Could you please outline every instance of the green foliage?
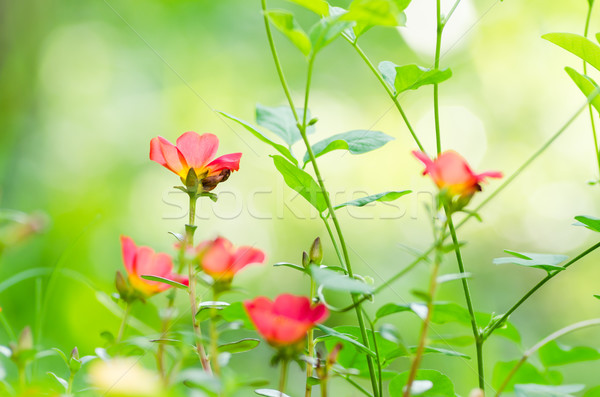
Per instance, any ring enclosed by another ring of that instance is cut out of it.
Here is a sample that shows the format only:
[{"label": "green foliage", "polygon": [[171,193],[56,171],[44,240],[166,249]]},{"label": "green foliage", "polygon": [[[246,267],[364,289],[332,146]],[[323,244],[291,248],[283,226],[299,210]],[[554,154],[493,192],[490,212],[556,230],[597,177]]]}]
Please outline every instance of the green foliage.
[{"label": "green foliage", "polygon": [[572,393],[578,392],[584,389],[585,385],[574,385],[552,386],[532,384],[520,384],[515,386],[515,397],[573,397]]},{"label": "green foliage", "polygon": [[562,345],[555,341],[551,341],[539,349],[538,353],[541,361],[544,366],[549,367],[558,366],[577,362],[595,360],[600,360],[600,352],[597,350],[590,347],[584,346],[571,347]]},{"label": "green foliage", "polygon": [[237,341],[224,344],[218,346],[218,351],[221,353],[240,353],[245,352],[251,350],[255,348],[260,344],[260,340],[256,339],[249,338],[245,338]]},{"label": "green foliage", "polygon": [[570,52],[583,60],[598,70],[600,70],[600,46],[599,46],[590,40],[578,34],[566,33],[550,33],[542,36],[545,39]]},{"label": "green foliage", "polygon": [[438,84],[452,77],[452,73],[450,69],[439,70],[422,67],[414,64],[402,66],[395,65],[394,63],[388,61],[384,61],[379,64],[379,69],[384,79],[391,87],[396,95],[408,90],[415,90],[424,85]]},{"label": "green foliage", "polygon": [[600,91],[597,84],[589,77],[581,74],[572,68],[566,67],[565,69],[567,73],[573,81],[589,100],[591,100],[591,104],[596,110],[600,112],[600,96],[597,95]]},{"label": "green foliage", "polygon": [[[413,383],[411,390],[412,393],[421,397],[455,397],[454,386],[451,380],[445,375],[440,372],[433,370],[419,370],[415,378],[417,382]],[[409,372],[403,372],[392,379],[389,385],[389,391],[390,397],[402,397],[404,388],[408,380]]]},{"label": "green foliage", "polygon": [[[317,158],[334,150],[347,150],[352,154],[362,154],[380,148],[388,142],[395,139],[380,131],[360,130],[345,132],[346,133],[337,134],[318,142],[312,146],[312,150],[316,159]],[[307,152],[303,160],[305,164],[310,160]]]},{"label": "green foliage", "polygon": [[574,218],[589,229],[598,232],[600,232],[600,219],[595,217],[589,216],[577,216]]},{"label": "green foliage", "polygon": [[403,196],[412,192],[413,191],[407,190],[402,191],[392,191],[384,192],[360,198],[341,204],[334,206],[334,209],[339,209],[348,206],[354,206],[361,207],[373,202],[386,202],[393,201]]},{"label": "green foliage", "polygon": [[411,1],[403,0],[353,0],[348,9],[347,13],[343,15],[343,19],[356,22],[356,25],[353,29],[355,36],[359,37],[373,26],[404,26],[406,22],[406,17],[403,11]]},{"label": "green foliage", "polygon": [[366,294],[370,294],[373,292],[373,288],[362,281],[334,271],[314,265],[310,266],[310,272],[313,279],[318,285],[325,289],[344,292]]},{"label": "green foliage", "polygon": [[284,179],[286,185],[296,191],[318,210],[321,213],[327,209],[327,204],[324,195],[319,186],[311,176],[291,163],[281,156],[275,155],[273,159],[275,166]]},{"label": "green foliage", "polygon": [[189,288],[185,285],[176,281],[161,277],[157,276],[147,275],[141,275],[141,278],[151,281],[159,282],[170,285],[179,289],[186,290]]},{"label": "green foliage", "polygon": [[511,257],[494,258],[493,262],[495,265],[508,264],[516,264],[522,266],[536,268],[544,270],[549,273],[551,272],[564,270],[564,267],[558,265],[568,259],[568,257],[563,255],[527,253],[523,253],[507,250],[503,251],[513,256]]},{"label": "green foliage", "polygon": [[[294,115],[288,106],[273,107],[269,107],[258,104],[256,106],[256,120],[257,124],[273,132],[281,138],[290,146],[302,139],[300,131]],[[309,126],[306,130],[307,135],[315,131],[314,126]],[[296,109],[297,115],[302,115],[304,111],[303,109]],[[310,111],[307,110],[307,119],[310,120]]]},{"label": "green foliage", "polygon": [[329,15],[329,5],[326,1],[322,0],[287,0],[292,2],[312,11],[318,15],[325,16]]},{"label": "green foliage", "polygon": [[306,33],[296,21],[292,13],[281,10],[270,10],[266,12],[271,23],[282,33],[307,57],[311,52],[311,41]]},{"label": "green foliage", "polygon": [[[530,384],[551,385],[560,384],[561,380],[560,373],[554,372],[555,371],[542,372],[529,362],[525,362],[516,372],[512,377],[504,391],[513,391],[516,384]],[[494,368],[492,378],[492,386],[498,389],[518,362],[516,361],[504,362],[498,362]]]},{"label": "green foliage", "polygon": [[223,319],[229,322],[239,321],[243,324],[245,328],[250,329],[254,329],[254,326],[249,318],[247,313],[242,302],[236,302],[232,303],[221,311],[220,314]]},{"label": "green foliage", "polygon": [[334,15],[322,19],[315,24],[311,29],[309,33],[310,40],[312,44],[312,56],[314,57],[317,53],[330,44],[347,29],[352,26],[352,22],[342,20],[338,15]]}]

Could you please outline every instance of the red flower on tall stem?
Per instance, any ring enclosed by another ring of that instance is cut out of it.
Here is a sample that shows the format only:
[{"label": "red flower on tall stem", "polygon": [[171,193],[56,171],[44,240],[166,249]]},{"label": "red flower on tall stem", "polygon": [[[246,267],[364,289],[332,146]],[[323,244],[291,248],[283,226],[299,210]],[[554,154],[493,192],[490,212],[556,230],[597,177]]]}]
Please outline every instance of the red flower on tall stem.
[{"label": "red flower on tall stem", "polygon": [[153,138],[150,144],[150,159],[162,165],[179,176],[185,185],[189,170],[193,169],[204,191],[211,191],[220,183],[228,179],[232,171],[239,171],[239,164],[242,153],[231,153],[214,159],[220,143],[216,135],[207,133],[201,135],[191,131],[183,134],[179,137],[174,145],[161,136]]},{"label": "red flower on tall stem", "polygon": [[173,273],[173,266],[171,258],[167,253],[157,253],[149,247],[143,246],[137,247],[132,239],[123,235],[121,239],[123,260],[131,287],[143,297],[149,297],[155,294],[167,290],[173,286],[165,283],[143,279],[141,276],[145,275],[156,276],[186,285],[190,285],[187,277]]},{"label": "red flower on tall stem", "polygon": [[275,347],[284,347],[298,345],[304,342],[307,332],[317,324],[325,321],[329,314],[327,309],[323,303],[312,306],[309,298],[302,296],[296,296],[289,294],[281,294],[273,301],[265,297],[259,296],[253,300],[244,302],[245,309],[260,335],[270,344]]},{"label": "red flower on tall stem", "polygon": [[219,237],[214,240],[209,240],[198,245],[196,249],[199,255],[200,266],[204,272],[220,282],[227,282],[231,281],[235,274],[250,264],[259,264],[264,263],[266,257],[263,251],[249,246],[242,246],[236,249],[230,241],[222,237]]},{"label": "red flower on tall stem", "polygon": [[500,178],[503,176],[501,172],[495,171],[489,171],[478,174],[474,173],[467,162],[461,155],[454,151],[449,150],[440,154],[435,160],[431,160],[425,153],[418,151],[413,151],[412,154],[425,164],[423,175],[429,174],[432,179],[439,189],[446,192],[450,198],[458,196],[462,198],[470,198],[475,193],[482,190],[480,185],[487,178]]}]

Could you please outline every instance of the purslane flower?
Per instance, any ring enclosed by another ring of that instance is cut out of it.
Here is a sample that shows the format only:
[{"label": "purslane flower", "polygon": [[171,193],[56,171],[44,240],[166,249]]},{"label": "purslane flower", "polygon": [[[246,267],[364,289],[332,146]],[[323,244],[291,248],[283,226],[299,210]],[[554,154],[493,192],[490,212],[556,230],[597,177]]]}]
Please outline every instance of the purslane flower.
[{"label": "purslane flower", "polygon": [[458,197],[464,201],[470,199],[474,193],[481,191],[481,183],[488,178],[500,178],[503,176],[501,172],[495,171],[489,171],[478,174],[474,173],[467,162],[461,155],[454,151],[449,150],[442,153],[434,160],[430,159],[425,153],[418,151],[412,151],[413,155],[425,165],[425,169],[422,175],[429,175],[440,190],[444,192],[451,198]]},{"label": "purslane flower", "polygon": [[249,317],[260,335],[271,345],[278,348],[304,344],[307,332],[316,325],[325,321],[329,314],[327,308],[322,303],[312,306],[308,297],[283,294],[277,297],[274,301],[262,296],[257,297],[253,300],[245,301],[244,305]]},{"label": "purslane flower", "polygon": [[144,246],[137,247],[132,239],[123,235],[121,239],[123,260],[130,286],[136,292],[143,298],[149,297],[155,294],[167,290],[173,286],[165,283],[143,279],[141,276],[146,275],[155,276],[174,281],[185,285],[189,285],[189,281],[187,277],[173,273],[173,266],[171,257],[165,253],[157,253],[151,248]]},{"label": "purslane flower", "polygon": [[191,131],[183,134],[179,137],[174,145],[161,136],[153,138],[150,144],[150,159],[162,165],[179,176],[184,184],[191,169],[195,172],[198,181],[204,191],[211,191],[220,183],[228,179],[232,171],[239,171],[239,164],[242,153],[232,153],[215,158],[219,143],[217,136],[207,133],[201,135]]},{"label": "purslane flower", "polygon": [[216,282],[227,283],[231,281],[237,272],[251,264],[260,264],[264,263],[266,257],[263,251],[249,246],[234,247],[230,241],[220,236],[214,240],[205,241],[196,247],[200,266],[205,273],[212,277]]}]

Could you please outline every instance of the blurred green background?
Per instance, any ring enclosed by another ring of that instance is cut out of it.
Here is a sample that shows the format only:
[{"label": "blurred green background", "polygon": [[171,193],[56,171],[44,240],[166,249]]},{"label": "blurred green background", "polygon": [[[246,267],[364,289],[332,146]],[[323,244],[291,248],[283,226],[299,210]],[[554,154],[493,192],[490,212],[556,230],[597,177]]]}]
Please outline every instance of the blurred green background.
[{"label": "blurred green background", "polygon": [[[216,115],[215,108],[254,122],[254,103],[275,106],[285,104],[266,41],[259,0],[92,1],[0,0],[0,208],[47,213],[50,223],[47,232],[5,252],[0,263],[0,284],[21,271],[38,267],[76,270],[89,279],[97,290],[112,294],[115,270],[122,269],[119,236],[124,233],[140,244],[173,253],[171,231],[181,231],[187,215],[185,197],[171,188],[178,182],[174,175],[148,159],[149,139],[160,134],[172,141],[187,130],[216,133],[221,141],[220,154],[243,151],[241,169],[215,191],[222,194],[218,203],[202,202],[198,214],[198,239],[224,235],[237,244],[254,245],[268,252],[268,265],[245,270],[235,282],[249,293],[229,296],[231,300],[262,294],[272,297],[281,292],[308,294],[308,280],[289,269],[271,267],[277,261],[297,262],[316,236],[327,237],[320,220],[303,200],[285,186],[268,155],[273,152],[235,124]],[[582,32],[588,2],[463,0],[448,28],[441,65],[452,69],[455,77],[441,85],[442,146],[460,151],[477,170],[501,170],[509,175],[585,102],[564,71],[566,64],[581,69],[579,60],[540,38],[545,32]],[[373,75],[348,44],[340,39],[325,50],[317,60],[310,109],[319,119],[313,141],[352,129],[378,129],[397,138],[376,152],[356,157],[336,151],[320,159],[325,180],[337,202],[387,190],[413,189],[414,193],[395,202],[339,212],[357,274],[372,276],[378,285],[412,261],[402,244],[426,250],[432,239],[424,203],[431,200],[432,185],[410,153],[414,145],[403,122]],[[575,255],[594,242],[593,232],[572,225],[575,214],[599,215],[598,187],[587,183],[598,179],[589,121],[585,113],[545,154],[482,212],[483,224],[472,221],[460,231],[467,269],[473,272],[472,288],[477,310],[501,313],[545,274],[539,270],[491,264],[505,249]],[[116,331],[120,319],[99,302],[93,289],[59,272],[17,284],[0,292],[0,306],[14,330],[32,325],[38,346],[70,349],[76,344],[84,355],[103,343],[99,335],[104,330]],[[546,285],[512,317],[528,347],[557,328],[600,314],[600,302],[591,296],[600,292],[598,254],[593,254]],[[415,0],[409,8],[407,28],[375,28],[360,40],[373,62],[432,64],[434,0]],[[401,102],[419,135],[432,151],[434,139],[431,89],[427,87],[402,95]],[[475,361],[428,355],[423,366],[444,369],[453,379],[458,393],[465,396],[476,384]],[[425,287],[429,269],[424,263],[366,306],[371,313],[385,302],[410,302],[410,289]],[[303,93],[306,66],[303,57],[278,33],[274,33],[286,73],[298,103]],[[255,376],[276,377],[267,361],[272,351],[264,346],[250,353],[234,357],[232,364],[244,372],[250,363]],[[501,339],[488,343],[486,369],[489,377],[496,361],[520,358],[521,349]],[[596,385],[600,362],[575,364],[564,368],[565,382]],[[167,301],[160,295],[145,306],[135,305],[133,314],[152,328],[158,329],[157,307]],[[419,322],[408,314],[389,318],[399,327],[407,344],[415,344]],[[314,22],[314,16],[288,2],[272,0],[269,7],[293,10],[305,27]],[[600,348],[597,329],[566,337],[564,343],[586,343]],[[444,284],[439,299],[464,302],[458,284]],[[469,329],[435,326],[432,334],[469,334]],[[333,315],[326,324],[332,326],[355,321],[353,314]],[[337,396],[358,396],[340,380],[334,381]],[[303,378],[296,366],[290,383],[302,391]],[[500,184],[493,180],[473,202],[472,207]],[[36,368],[40,378],[55,361],[49,357]],[[454,257],[448,255],[443,272],[456,272]],[[335,264],[335,255],[327,241],[325,262]],[[598,16],[595,12],[590,32],[600,31]],[[393,368],[407,369],[408,360],[399,360]],[[0,341],[5,345],[9,337],[0,329]],[[472,345],[459,350],[474,355]],[[349,1],[332,1],[333,5],[346,6]],[[300,143],[295,153],[304,155]],[[10,378],[15,373],[7,363]]]}]

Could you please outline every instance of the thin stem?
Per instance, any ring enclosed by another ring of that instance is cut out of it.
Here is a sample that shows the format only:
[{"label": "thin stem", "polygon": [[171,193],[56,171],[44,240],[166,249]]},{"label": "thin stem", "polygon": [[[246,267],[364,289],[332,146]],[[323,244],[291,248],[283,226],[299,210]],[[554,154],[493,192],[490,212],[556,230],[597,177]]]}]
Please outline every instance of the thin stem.
[{"label": "thin stem", "polygon": [[287,377],[288,364],[289,364],[288,360],[284,360],[281,364],[281,373],[280,377],[279,388],[280,396],[283,397],[285,390],[285,388]]},{"label": "thin stem", "polygon": [[11,340],[15,341],[17,338],[5,315],[3,311],[0,308],[0,322],[5,330],[10,339]]},{"label": "thin stem", "polygon": [[342,374],[342,377],[358,390],[365,395],[369,397],[372,397],[372,395],[364,388],[359,384],[352,379],[351,379],[349,375],[348,375],[343,376]]},{"label": "thin stem", "polygon": [[[473,336],[476,343],[478,368],[479,386],[480,389],[485,390],[485,384],[482,357],[482,350],[483,344],[476,319],[469,286],[467,278],[463,277],[461,281],[466,302],[470,318]],[[448,206],[445,206],[445,211],[451,236],[458,265],[459,271],[461,274],[465,274],[465,269],[460,247],[453,221],[452,214],[449,210]]]},{"label": "thin stem", "polygon": [[[531,296],[546,283],[553,278],[560,272],[554,272],[549,274],[531,289],[516,303],[497,321],[492,324],[483,332],[482,337],[484,341],[494,332],[494,330],[503,325],[510,315],[518,308]],[[566,269],[584,257],[600,247],[600,242],[595,244],[578,255],[563,266]]]},{"label": "thin stem", "polygon": [[25,391],[27,382],[26,377],[26,370],[25,366],[22,364],[18,366],[18,370],[19,386],[21,391]]},{"label": "thin stem", "polygon": [[342,263],[343,265],[343,260],[342,255],[339,248],[336,240],[334,236],[331,228],[326,218],[324,218],[321,214],[321,218],[325,226],[333,245],[336,252],[336,254],[341,264]]},{"label": "thin stem", "polygon": [[[306,374],[307,378],[306,380],[305,397],[310,397],[312,393],[312,387],[309,381],[313,374],[313,365],[310,359],[307,363],[307,369]],[[315,347],[314,338],[314,331],[312,327],[308,332],[308,357],[313,358],[315,357],[314,351]],[[314,298],[316,294],[316,284],[311,277],[310,284],[310,295],[311,303]]]},{"label": "thin stem", "polygon": [[600,326],[600,318],[597,318],[579,322],[563,328],[551,334],[536,344],[525,352],[519,362],[513,367],[496,392],[497,397],[502,393],[514,375],[518,370],[527,360],[531,356],[541,348],[547,344],[565,335],[575,331],[594,326]]},{"label": "thin stem", "polygon": [[373,349],[376,355],[376,361],[378,373],[378,387],[382,394],[383,386],[383,382],[382,365],[381,358],[379,350],[377,343],[377,339],[375,336],[375,328],[374,324],[370,319],[366,312],[363,311],[365,317],[369,323],[370,327],[373,337]]},{"label": "thin stem", "polygon": [[72,396],[72,392],[73,384],[75,373],[71,372],[69,377],[67,390],[67,394],[68,396]]},{"label": "thin stem", "polygon": [[[211,319],[210,324],[211,353],[213,371],[217,376],[220,375],[220,367],[218,361],[218,345],[219,333],[217,327],[218,312],[216,308],[212,307],[210,310]],[[217,294],[215,291],[213,294],[213,301],[217,302]]]},{"label": "thin stem", "polygon": [[327,378],[325,378],[320,381],[320,383],[321,397],[327,397],[328,393],[327,392]]},{"label": "thin stem", "polygon": [[[600,151],[598,145],[598,141],[594,117],[593,108],[591,104],[589,104],[588,107],[592,132],[593,136],[594,146],[594,150],[596,158],[598,164],[599,174],[600,179]],[[584,31],[584,37],[588,36],[591,19],[593,7],[593,2],[589,2],[588,12],[586,18],[585,26]],[[583,74],[587,76],[587,63],[583,60]]]},{"label": "thin stem", "polygon": [[[442,24],[441,17],[441,0],[436,0],[436,15],[437,25],[436,46],[434,63],[434,67],[436,70],[439,69],[441,49],[442,37],[444,25]],[[434,101],[435,132],[436,134],[436,147],[438,155],[442,152],[441,141],[440,125],[439,110],[439,84],[435,82],[433,91]]]},{"label": "thin stem", "polygon": [[356,41],[352,41],[351,39],[344,35],[343,36],[352,46],[367,65],[372,72],[385,90],[388,95],[393,102],[403,119],[413,139],[421,151],[425,153],[426,152],[423,146],[418,138],[401,105],[399,102],[398,97],[390,88],[383,78],[382,76],[366,54],[357,43]]},{"label": "thin stem", "polygon": [[122,321],[119,328],[118,334],[116,339],[116,343],[120,343],[124,335],[125,330],[127,325],[127,321],[130,313],[131,307],[131,302],[127,302],[126,305],[123,316]]},{"label": "thin stem", "polygon": [[445,26],[448,22],[460,3],[462,1],[460,0],[456,0],[456,1],[448,13],[444,18],[442,22],[442,24],[445,28]]}]

